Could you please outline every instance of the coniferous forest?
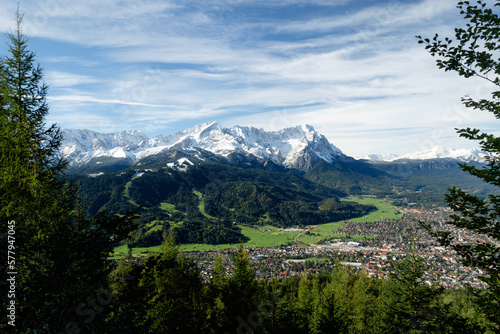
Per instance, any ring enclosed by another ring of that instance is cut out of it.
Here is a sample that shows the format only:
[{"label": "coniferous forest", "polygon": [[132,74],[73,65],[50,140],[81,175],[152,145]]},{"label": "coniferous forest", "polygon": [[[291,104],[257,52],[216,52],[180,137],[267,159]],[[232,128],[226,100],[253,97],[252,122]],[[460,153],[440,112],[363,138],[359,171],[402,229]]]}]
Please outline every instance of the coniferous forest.
[{"label": "coniferous forest", "polygon": [[[317,275],[306,274],[278,280],[257,280],[239,231],[231,222],[237,214],[226,207],[237,207],[239,216],[249,220],[256,219],[266,212],[278,225],[307,224],[321,219],[325,222],[338,219],[326,212],[337,212],[344,217],[358,216],[373,210],[370,206],[340,203],[336,198],[338,192],[329,187],[297,190],[293,195],[300,197],[304,207],[299,210],[285,200],[291,191],[275,191],[278,185],[242,181],[206,183],[206,214],[202,217],[193,210],[198,204],[195,193],[186,190],[186,184],[161,174],[172,186],[146,193],[139,182],[128,188],[129,205],[108,211],[99,209],[114,196],[106,192],[108,184],[92,184],[95,194],[94,207],[85,206],[77,179],[66,177],[67,163],[60,152],[61,134],[59,126],[44,124],[50,109],[47,102],[48,87],[43,80],[43,72],[22,30],[22,14],[17,11],[17,27],[10,33],[7,53],[0,58],[0,250],[3,274],[0,286],[3,315],[0,327],[2,333],[334,333],[500,333],[500,225],[499,221],[500,197],[493,195],[480,198],[454,187],[446,195],[446,202],[456,213],[451,217],[453,225],[485,236],[489,242],[470,244],[457,243],[448,232],[436,230],[423,224],[442,246],[454,249],[468,266],[482,270],[487,289],[467,287],[452,289],[426,283],[423,278],[427,269],[424,261],[414,250],[395,263],[387,279],[370,278],[363,269],[355,270],[338,262],[330,273]],[[438,67],[465,77],[500,74],[500,61],[493,56],[499,48],[500,17],[479,0],[475,5],[465,1],[457,3],[469,25],[467,29],[455,29],[457,44],[446,38],[416,38],[437,60]],[[134,236],[141,222],[162,213],[142,212],[133,199],[139,197],[154,205],[169,197],[181,210],[172,214],[185,223],[179,228],[169,228],[136,243],[162,243],[161,251],[135,258],[131,253],[117,260],[109,258],[113,248]],[[465,164],[460,166],[464,171],[496,187],[500,186],[500,139],[477,129],[458,129],[459,136],[477,141],[484,150],[492,153],[483,169]],[[196,263],[178,250],[177,242],[200,242],[206,243],[241,242],[229,259],[215,258],[211,279],[204,280]],[[500,92],[493,92],[491,100],[462,99],[467,107],[491,112],[500,118]],[[238,192],[256,193],[251,202],[234,204],[236,197],[226,195]],[[330,206],[331,211],[317,210],[318,204]],[[500,86],[500,77],[495,77],[490,84]],[[210,221],[211,215],[225,218]],[[294,180],[293,173],[282,177]],[[310,178],[321,178],[319,171]],[[125,182],[118,178],[106,182]]]}]

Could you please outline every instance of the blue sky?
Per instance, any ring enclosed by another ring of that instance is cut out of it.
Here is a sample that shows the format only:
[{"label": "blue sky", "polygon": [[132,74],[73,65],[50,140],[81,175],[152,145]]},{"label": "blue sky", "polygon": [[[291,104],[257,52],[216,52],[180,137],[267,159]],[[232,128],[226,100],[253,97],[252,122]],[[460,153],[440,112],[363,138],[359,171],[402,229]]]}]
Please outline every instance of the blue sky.
[{"label": "blue sky", "polygon": [[[244,125],[274,130],[308,123],[348,155],[360,156],[372,153],[405,153],[425,150],[436,145],[458,148],[475,146],[456,135],[454,128],[471,126],[495,132],[495,119],[490,115],[465,109],[460,102],[461,96],[486,97],[493,87],[478,79],[465,79],[438,69],[433,58],[417,42],[415,35],[432,37],[436,32],[443,36],[453,36],[453,28],[465,24],[453,0],[386,1],[340,0],[173,0],[88,0],[79,2],[67,0],[20,0],[20,7],[24,15],[24,33],[30,36],[30,43],[45,71],[45,80],[50,86],[48,99],[51,107],[48,123],[55,123],[64,128],[85,128],[103,132],[137,129],[150,136],[174,133],[204,122],[217,121],[223,126]],[[4,33],[13,28],[17,0],[0,6],[0,28]]]}]

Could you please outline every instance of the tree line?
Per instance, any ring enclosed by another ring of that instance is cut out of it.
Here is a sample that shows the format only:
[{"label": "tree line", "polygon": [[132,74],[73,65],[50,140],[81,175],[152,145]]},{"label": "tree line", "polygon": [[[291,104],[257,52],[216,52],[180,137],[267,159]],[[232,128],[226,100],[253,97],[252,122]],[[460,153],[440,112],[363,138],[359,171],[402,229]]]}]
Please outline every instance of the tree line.
[{"label": "tree line", "polygon": [[178,251],[173,233],[167,237],[162,250],[143,259],[134,258],[131,254],[121,259],[117,268],[110,276],[109,302],[103,306],[99,318],[88,315],[78,318],[78,328],[90,332],[125,333],[364,333],[495,333],[495,324],[489,321],[474,294],[466,289],[446,289],[423,282],[425,266],[421,258],[413,253],[394,264],[394,269],[387,280],[372,279],[363,271],[358,273],[338,263],[332,273],[321,275],[306,275],[268,281],[256,281],[254,270],[247,252],[242,244],[234,251],[230,262],[225,261],[220,255],[214,261],[210,280],[206,283],[194,261],[185,257]]}]

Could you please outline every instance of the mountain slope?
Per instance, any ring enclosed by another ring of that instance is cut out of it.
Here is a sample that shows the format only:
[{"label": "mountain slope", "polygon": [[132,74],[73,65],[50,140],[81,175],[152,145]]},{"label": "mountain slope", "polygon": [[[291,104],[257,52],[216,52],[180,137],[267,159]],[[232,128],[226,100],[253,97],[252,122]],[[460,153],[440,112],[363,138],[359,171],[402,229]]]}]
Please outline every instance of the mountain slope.
[{"label": "mountain slope", "polygon": [[[133,245],[149,246],[161,242],[162,232],[173,227],[181,242],[194,243],[198,242],[211,243],[237,242],[240,237],[236,224],[288,226],[299,225],[319,224],[361,216],[371,211],[374,207],[339,200],[338,197],[346,194],[305,179],[302,175],[289,170],[271,171],[262,168],[233,166],[227,164],[205,161],[198,164],[188,164],[185,168],[169,167],[154,169],[140,169],[130,168],[123,171],[108,171],[95,174],[70,174],[75,183],[79,182],[79,191],[83,204],[89,208],[89,215],[104,210],[114,214],[121,214],[142,206],[142,215],[138,229],[131,241]],[[328,207],[322,204],[328,202]]]}]

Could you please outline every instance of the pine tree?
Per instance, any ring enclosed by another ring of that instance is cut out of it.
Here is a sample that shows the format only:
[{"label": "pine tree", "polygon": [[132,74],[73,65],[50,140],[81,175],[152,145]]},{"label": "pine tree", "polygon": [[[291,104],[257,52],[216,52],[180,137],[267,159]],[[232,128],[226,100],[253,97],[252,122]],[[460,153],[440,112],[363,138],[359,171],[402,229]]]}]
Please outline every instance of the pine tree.
[{"label": "pine tree", "polygon": [[[114,242],[122,240],[135,227],[133,221],[135,214],[131,213],[124,217],[109,217],[102,213],[92,218],[83,217],[82,210],[75,207],[75,189],[63,179],[66,163],[59,150],[62,138],[59,128],[55,125],[46,128],[44,121],[49,109],[46,100],[48,86],[43,83],[43,70],[35,62],[35,53],[28,50],[28,39],[22,32],[22,14],[16,13],[17,25],[15,32],[9,33],[8,55],[2,58],[0,64],[0,216],[2,235],[6,235],[7,222],[12,222],[15,230],[15,265],[10,271],[16,271],[16,298],[9,300],[5,294],[1,295],[2,308],[13,299],[16,304],[16,331],[24,333],[38,333],[76,331],[84,328],[95,329],[99,324],[97,313],[104,314],[109,298],[107,277],[111,269],[108,259]],[[0,238],[0,251],[5,264],[7,260],[7,238]],[[1,291],[6,291],[6,281],[2,280],[0,284]],[[7,325],[2,321],[0,329]]]},{"label": "pine tree", "polygon": [[[455,28],[455,41],[447,37],[442,41],[437,33],[432,39],[416,36],[419,40],[432,55],[438,57],[437,62],[438,67],[447,71],[454,71],[465,78],[478,77],[492,85],[491,99],[476,100],[467,96],[462,99],[463,105],[474,110],[491,112],[496,118],[500,118],[500,91],[496,90],[500,85],[500,59],[497,54],[500,47],[500,16],[483,1],[478,1],[475,6],[468,1],[459,1],[457,7],[468,22],[465,28]],[[450,233],[439,231],[433,233],[443,245],[450,247],[461,255],[466,265],[480,269],[485,273],[482,278],[490,287],[483,295],[485,312],[497,326],[500,331],[500,194],[490,194],[487,199],[479,198],[460,189],[453,187],[446,196],[446,201],[456,213],[451,216],[451,224],[459,228],[464,228],[480,237],[480,241],[466,244],[455,242]],[[465,128],[456,130],[460,136],[478,142],[481,149],[491,154],[486,159],[486,165],[482,168],[466,164],[459,164],[464,171],[496,187],[500,187],[500,137],[482,132],[478,129]],[[498,0],[494,7],[500,6]]]},{"label": "pine tree", "polygon": [[388,287],[385,291],[384,323],[388,332],[393,333],[436,333],[435,328],[436,318],[439,314],[439,310],[432,307],[432,303],[438,292],[423,281],[423,278],[426,268],[421,257],[412,253],[406,255],[406,257],[396,262],[394,271],[390,273],[390,283]]},{"label": "pine tree", "polygon": [[320,305],[320,315],[318,323],[318,328],[324,332],[329,331],[333,333],[344,333],[348,332],[350,310],[350,296],[352,279],[352,275],[348,268],[337,262],[336,264],[334,272],[331,274],[322,294],[323,299]]},{"label": "pine tree", "polygon": [[[199,269],[194,261],[185,258],[179,251],[175,243],[175,235],[171,231],[163,245],[161,252],[147,256],[138,280],[137,288],[140,302],[135,309],[136,314],[134,323],[138,324],[136,332],[141,333],[168,333],[172,332],[193,333],[201,332],[204,325],[204,311],[201,307],[202,285]],[[125,308],[133,307],[134,304],[125,304],[118,307]],[[129,327],[126,322],[124,328]]]},{"label": "pine tree", "polygon": [[219,255],[214,261],[212,278],[210,283],[207,287],[206,296],[210,304],[206,306],[207,322],[209,327],[205,332],[216,333],[222,332],[222,329],[227,321],[226,316],[227,309],[225,301],[227,300],[228,294],[227,295],[228,282],[229,282],[226,269],[224,265],[222,257]]},{"label": "pine tree", "polygon": [[233,268],[234,266],[233,274],[231,279],[231,283],[235,288],[239,290],[239,293],[245,297],[251,298],[255,291],[256,287],[255,277],[255,273],[253,269],[250,265],[250,259],[248,253],[245,248],[243,244],[239,244],[236,254],[233,259]]},{"label": "pine tree", "polygon": [[[250,258],[248,253],[243,244],[240,242],[236,253],[233,257],[233,266],[232,275],[229,281],[228,290],[228,297],[226,301],[227,309],[227,315],[229,322],[228,326],[226,330],[233,333],[236,330],[253,329],[257,323],[261,320],[258,316],[258,307],[253,303],[256,301],[258,288],[255,278],[255,273],[250,264]],[[253,315],[256,315],[255,320]]]},{"label": "pine tree", "polygon": [[[16,31],[8,34],[9,41],[8,56],[2,57],[0,69],[0,214],[4,234],[7,221],[15,221],[16,270],[18,274],[16,278],[17,327],[28,331],[44,329],[43,321],[51,321],[47,311],[56,303],[56,299],[48,298],[46,292],[57,284],[51,281],[51,270],[57,270],[54,249],[61,250],[55,240],[64,238],[66,231],[56,228],[60,221],[69,221],[72,200],[70,188],[60,176],[65,164],[58,151],[61,138],[60,130],[54,125],[45,130],[44,119],[49,111],[46,101],[47,85],[42,83],[42,69],[34,63],[35,54],[28,50],[28,41],[21,31],[22,17],[18,10]],[[1,252],[5,252],[6,248],[2,242]],[[64,287],[58,286],[58,291],[63,292]],[[2,302],[6,302],[2,293]],[[66,302],[63,297],[59,302]]]}]

